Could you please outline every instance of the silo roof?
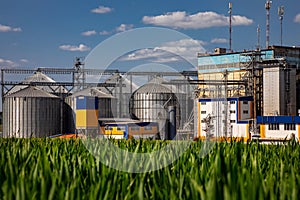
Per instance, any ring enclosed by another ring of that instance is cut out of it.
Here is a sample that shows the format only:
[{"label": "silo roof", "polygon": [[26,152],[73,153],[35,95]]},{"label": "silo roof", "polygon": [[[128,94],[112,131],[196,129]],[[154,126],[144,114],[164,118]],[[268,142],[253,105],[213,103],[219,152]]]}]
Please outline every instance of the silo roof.
[{"label": "silo roof", "polygon": [[171,89],[170,89],[167,87],[161,84],[155,83],[148,83],[142,86],[133,93],[172,93]]},{"label": "silo roof", "polygon": [[[23,83],[40,82],[47,82],[52,83],[56,82],[53,79],[46,75],[41,72],[37,71],[32,75],[25,78],[22,82]],[[55,91],[64,93],[67,92],[66,88],[65,88],[62,86],[36,86],[39,88],[46,91],[51,93],[51,92]],[[23,89],[29,86],[23,85],[16,85],[18,86],[14,86],[8,93],[9,94],[11,94]],[[61,88],[61,92],[60,90]]]},{"label": "silo roof", "polygon": [[47,92],[38,88],[33,86],[29,86],[16,92],[7,95],[4,97],[33,97],[50,98],[60,98]]},{"label": "silo roof", "polygon": [[91,87],[93,88],[87,88],[77,92],[72,95],[71,96],[71,97],[84,96],[95,96],[101,98],[114,98],[113,96],[102,91],[100,90],[102,89],[95,87]]}]

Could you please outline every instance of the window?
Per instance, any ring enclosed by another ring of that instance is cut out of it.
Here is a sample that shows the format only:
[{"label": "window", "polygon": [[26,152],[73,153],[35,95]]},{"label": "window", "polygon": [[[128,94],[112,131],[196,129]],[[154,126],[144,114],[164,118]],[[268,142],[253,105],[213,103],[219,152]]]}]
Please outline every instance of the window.
[{"label": "window", "polygon": [[284,130],[296,130],[296,125],[294,124],[284,124]]},{"label": "window", "polygon": [[275,124],[269,124],[268,127],[269,130],[279,130],[279,124],[277,123]]},{"label": "window", "polygon": [[152,130],[152,127],[150,126],[146,126],[145,125],[144,130]]},{"label": "window", "polygon": [[248,104],[248,101],[243,101],[243,104]]},{"label": "window", "polygon": [[234,120],[230,120],[230,123],[235,123],[237,121]]},{"label": "window", "polygon": [[201,114],[206,114],[206,111],[201,111]]},{"label": "window", "polygon": [[206,102],[201,102],[201,105],[206,105]]},{"label": "window", "polygon": [[139,127],[137,126],[133,127],[131,127],[131,130],[139,130]]},{"label": "window", "polygon": [[243,110],[243,114],[248,114],[248,110]]},{"label": "window", "polygon": [[230,104],[235,104],[235,101],[230,101]]},{"label": "window", "polygon": [[236,113],[235,110],[230,110],[230,111],[231,114],[235,114]]}]

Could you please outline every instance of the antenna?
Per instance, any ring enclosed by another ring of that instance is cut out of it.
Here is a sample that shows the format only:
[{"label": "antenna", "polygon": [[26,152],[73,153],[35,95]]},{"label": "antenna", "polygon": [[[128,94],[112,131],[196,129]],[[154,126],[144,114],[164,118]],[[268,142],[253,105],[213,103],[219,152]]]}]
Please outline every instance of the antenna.
[{"label": "antenna", "polygon": [[228,11],[229,15],[229,49],[231,53],[232,51],[232,4],[230,1],[229,6],[229,13]]},{"label": "antenna", "polygon": [[260,34],[261,28],[260,30],[260,26],[258,23],[257,30],[257,50],[260,50]]},{"label": "antenna", "polygon": [[280,21],[280,27],[281,41],[281,45],[282,47],[283,39],[283,28],[282,30],[283,22],[284,10],[284,6],[280,6],[279,8],[278,6],[278,13]]},{"label": "antenna", "polygon": [[267,1],[265,5],[266,11],[266,15],[267,19],[266,20],[266,47],[268,50],[269,45],[269,41],[270,35],[269,37],[270,27],[270,10],[272,1],[268,0]]}]

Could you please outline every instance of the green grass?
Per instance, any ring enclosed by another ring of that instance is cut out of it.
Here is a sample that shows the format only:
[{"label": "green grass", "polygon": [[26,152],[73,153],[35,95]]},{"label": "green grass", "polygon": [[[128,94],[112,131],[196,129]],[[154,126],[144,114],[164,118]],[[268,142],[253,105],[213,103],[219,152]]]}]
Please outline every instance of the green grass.
[{"label": "green grass", "polygon": [[[118,171],[107,167],[93,157],[86,149],[80,140],[42,139],[0,139],[0,199],[7,199],[276,199],[298,199],[300,192],[300,146],[294,142],[288,145],[267,145],[235,143],[217,143],[208,155],[202,158],[199,156],[202,142],[193,142],[188,151],[170,166],[157,171],[141,174],[134,174]],[[142,142],[136,141],[116,141],[116,145],[132,150],[139,148],[144,152],[158,146],[164,146],[165,142],[151,141]]]}]

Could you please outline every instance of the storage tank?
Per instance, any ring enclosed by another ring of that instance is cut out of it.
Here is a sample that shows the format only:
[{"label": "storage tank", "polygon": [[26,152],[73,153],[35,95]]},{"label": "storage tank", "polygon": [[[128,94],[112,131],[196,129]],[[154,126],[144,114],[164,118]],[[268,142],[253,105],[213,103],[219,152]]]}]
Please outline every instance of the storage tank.
[{"label": "storage tank", "polygon": [[3,108],[3,115],[4,113],[3,122],[3,137],[9,137],[24,138],[37,137],[41,138],[60,133],[60,98],[54,95],[48,93],[36,87],[31,86],[8,95],[4,97]]},{"label": "storage tank", "polygon": [[68,114],[68,119],[66,119],[69,128],[68,128],[67,132],[71,133],[75,133],[75,128],[76,114],[75,116],[76,110],[76,97],[83,96],[87,97],[90,96],[97,97],[98,99],[98,117],[101,118],[111,118],[116,117],[116,98],[111,95],[104,92],[99,88],[97,87],[93,87],[91,88],[87,88],[78,92],[75,93],[65,99],[66,104],[68,105],[69,109],[67,107],[66,111]]},{"label": "storage tank", "polygon": [[130,99],[130,113],[132,118],[138,119],[144,122],[159,122],[159,127],[161,139],[165,139],[166,129],[166,123],[168,119],[168,110],[167,110],[169,106],[175,106],[177,115],[176,116],[176,123],[178,128],[180,121],[180,106],[177,99],[176,95],[167,87],[160,84],[154,83],[147,83],[135,91],[132,95]]}]

